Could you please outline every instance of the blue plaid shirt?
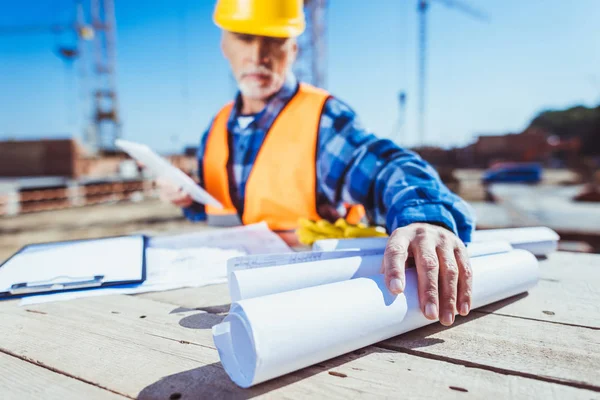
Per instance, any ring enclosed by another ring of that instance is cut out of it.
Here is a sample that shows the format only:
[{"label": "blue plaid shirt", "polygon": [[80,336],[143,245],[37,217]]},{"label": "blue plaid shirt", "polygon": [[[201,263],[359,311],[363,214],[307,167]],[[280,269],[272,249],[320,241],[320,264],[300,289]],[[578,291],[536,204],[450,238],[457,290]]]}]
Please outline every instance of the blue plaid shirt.
[{"label": "blue plaid shirt", "polygon": [[[326,208],[338,209],[342,203],[363,205],[371,222],[385,227],[390,232],[397,228],[416,222],[426,222],[444,226],[454,232],[466,243],[470,242],[474,224],[474,213],[469,205],[449,190],[441,181],[436,171],[415,153],[401,148],[389,140],[379,139],[365,130],[353,110],[340,100],[332,97],[327,100],[322,113],[318,138],[317,161],[317,200],[319,212]],[[245,187],[253,164],[267,132],[277,116],[298,89],[298,82],[290,75],[282,88],[259,114],[240,118],[241,100],[238,92],[228,123],[230,154],[228,169],[232,199],[241,216],[243,210]],[[191,221],[205,220],[206,216],[202,205],[195,204],[184,210],[184,215]],[[208,135],[208,129],[202,137],[198,152],[198,174],[202,186],[202,161]],[[252,120],[249,124],[244,123],[243,119]]]}]

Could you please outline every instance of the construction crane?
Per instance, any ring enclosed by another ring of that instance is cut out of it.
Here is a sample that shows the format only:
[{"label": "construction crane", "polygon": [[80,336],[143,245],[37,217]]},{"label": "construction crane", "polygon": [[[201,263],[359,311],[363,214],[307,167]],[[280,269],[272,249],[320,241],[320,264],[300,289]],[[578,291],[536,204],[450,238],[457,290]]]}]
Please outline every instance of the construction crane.
[{"label": "construction crane", "polygon": [[[101,150],[112,150],[114,140],[120,136],[120,130],[121,124],[119,119],[115,72],[115,23],[114,4],[113,0],[75,0],[76,20],[71,23],[23,26],[10,26],[0,27],[0,36],[50,34],[61,34],[67,32],[75,32],[77,39],[77,46],[60,46],[57,50],[58,55],[69,62],[79,58],[81,65],[82,85],[85,85],[84,79],[87,73],[84,57],[84,42],[91,41],[94,47],[93,72],[95,79],[92,95],[93,99],[91,122],[84,139],[92,153]],[[85,11],[86,5],[91,14],[91,23],[86,22]]]},{"label": "construction crane", "polygon": [[326,87],[326,20],[327,0],[305,0],[304,5],[307,23],[305,31],[299,38],[299,52],[297,61],[294,67],[294,71],[298,79],[322,88]]},{"label": "construction crane", "polygon": [[445,5],[446,7],[454,9],[481,21],[489,21],[489,17],[484,13],[463,2],[456,0],[418,0],[418,6],[417,10],[419,14],[419,55],[418,59],[419,63],[418,70],[418,99],[419,128],[418,128],[420,144],[422,147],[425,143],[425,111],[426,83],[426,66],[427,44],[427,12],[429,9],[430,3],[435,2]]},{"label": "construction crane", "polygon": [[121,126],[116,85],[116,28],[114,4],[113,0],[91,0],[90,4],[93,29],[96,33],[94,43],[94,71],[96,79],[94,94],[93,130],[87,141],[93,149],[113,150],[115,140],[121,137]]}]

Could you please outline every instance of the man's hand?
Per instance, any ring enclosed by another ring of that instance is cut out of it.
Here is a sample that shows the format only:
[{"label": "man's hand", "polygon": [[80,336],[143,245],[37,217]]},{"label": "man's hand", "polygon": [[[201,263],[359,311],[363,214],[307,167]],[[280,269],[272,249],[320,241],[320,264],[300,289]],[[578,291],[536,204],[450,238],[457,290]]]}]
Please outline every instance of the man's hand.
[{"label": "man's hand", "polygon": [[418,283],[418,291],[421,310],[427,318],[433,320],[438,318],[442,324],[448,326],[453,324],[457,309],[461,315],[466,316],[469,312],[471,307],[472,273],[466,248],[461,240],[451,232],[439,226],[423,223],[415,223],[395,230],[389,238],[386,248],[382,268],[387,288],[394,294],[400,294],[405,288],[405,265],[409,256],[414,257],[417,271]]},{"label": "man's hand", "polygon": [[170,203],[178,207],[183,208],[189,207],[193,204],[193,200],[191,196],[183,191],[179,188],[165,180],[159,177],[156,181],[156,185],[159,190],[159,195],[161,200],[165,202]]}]

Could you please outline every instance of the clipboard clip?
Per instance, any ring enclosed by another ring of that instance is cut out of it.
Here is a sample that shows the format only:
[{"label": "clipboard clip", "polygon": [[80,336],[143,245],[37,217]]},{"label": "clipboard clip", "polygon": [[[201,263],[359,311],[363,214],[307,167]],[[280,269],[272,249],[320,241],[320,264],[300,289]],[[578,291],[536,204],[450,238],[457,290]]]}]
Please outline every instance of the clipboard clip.
[{"label": "clipboard clip", "polygon": [[[64,290],[90,288],[95,287],[100,287],[103,283],[104,279],[104,275],[97,275],[92,277],[77,278],[63,277],[59,277],[55,278],[50,281],[30,282],[17,283],[12,285],[9,292],[13,295],[28,294],[38,293],[50,291]],[[71,280],[66,282],[65,279]]]}]

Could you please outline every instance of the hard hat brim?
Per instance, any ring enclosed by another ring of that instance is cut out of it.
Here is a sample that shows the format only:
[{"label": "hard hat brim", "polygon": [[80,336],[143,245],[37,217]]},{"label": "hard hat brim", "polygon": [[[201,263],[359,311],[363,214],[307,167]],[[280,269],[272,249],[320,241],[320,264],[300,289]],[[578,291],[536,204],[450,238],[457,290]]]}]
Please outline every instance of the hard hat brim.
[{"label": "hard hat brim", "polygon": [[216,25],[222,29],[227,31],[236,33],[261,36],[283,38],[293,38],[301,35],[305,29],[305,23],[303,19],[299,19],[294,21],[285,21],[285,23],[273,25],[262,24],[258,25],[254,22],[250,22],[246,21],[220,18],[213,16],[213,20]]}]

